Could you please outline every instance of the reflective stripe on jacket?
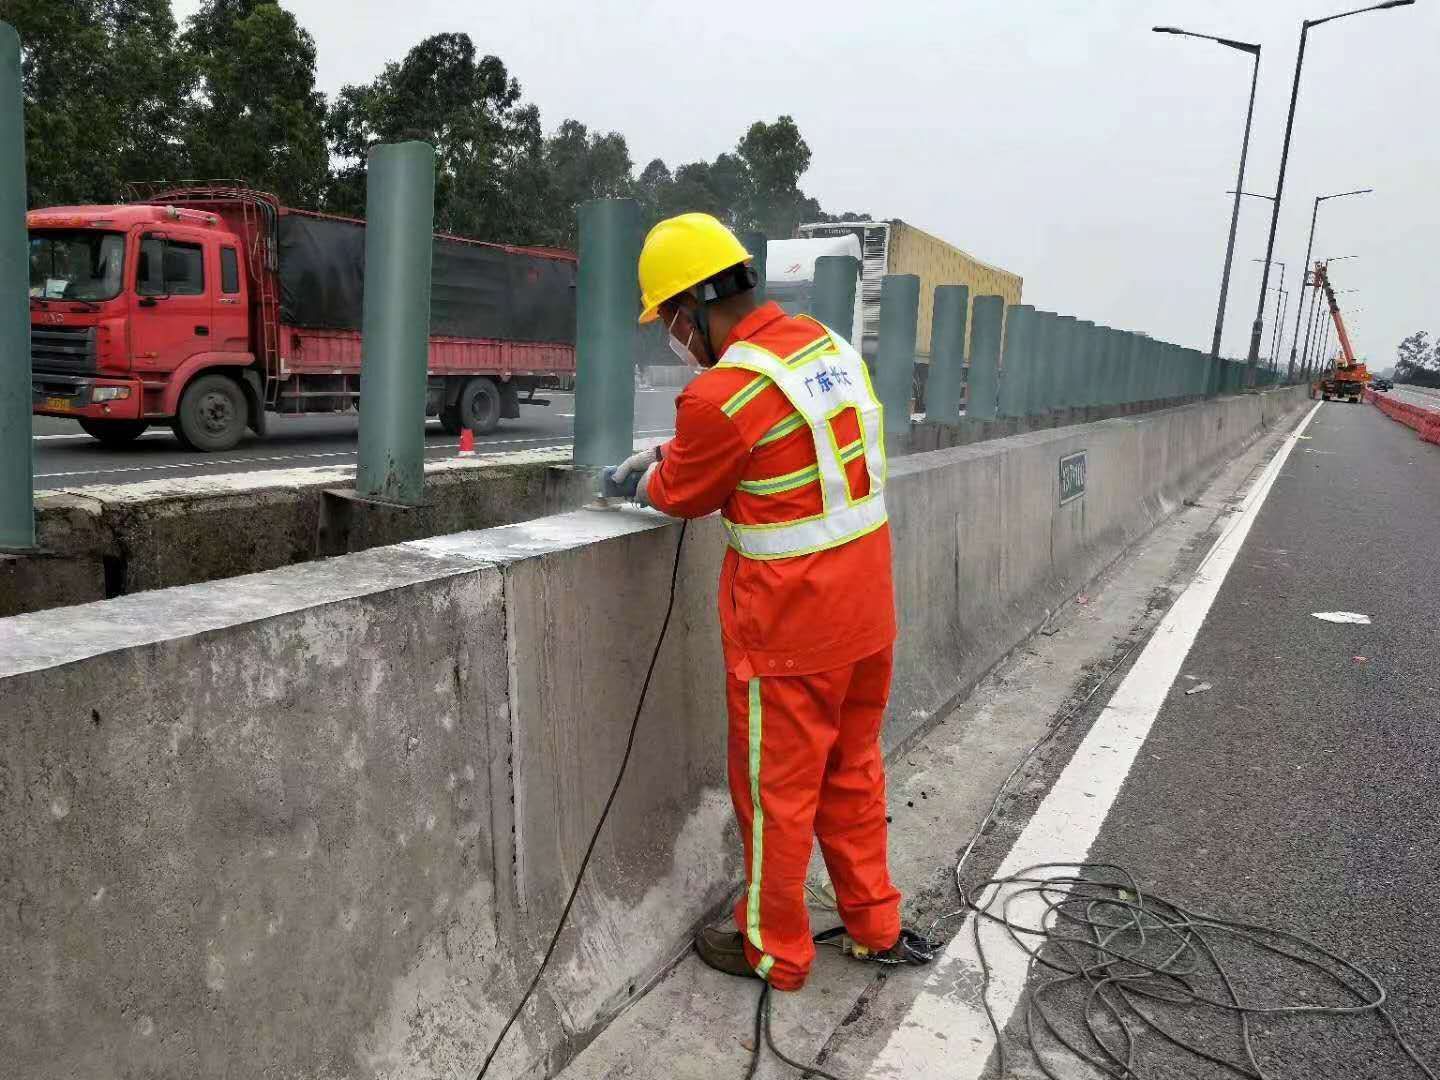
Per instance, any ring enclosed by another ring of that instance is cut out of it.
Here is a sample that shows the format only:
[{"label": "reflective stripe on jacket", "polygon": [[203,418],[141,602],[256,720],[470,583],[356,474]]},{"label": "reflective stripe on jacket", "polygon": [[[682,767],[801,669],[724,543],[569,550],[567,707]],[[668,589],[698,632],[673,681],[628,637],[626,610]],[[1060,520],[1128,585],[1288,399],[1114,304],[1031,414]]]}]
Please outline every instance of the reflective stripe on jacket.
[{"label": "reflective stripe on jacket", "polygon": [[[810,518],[824,511],[814,439],[808,423],[769,377],[727,364],[700,373],[676,399],[676,431],[646,487],[651,503],[671,516],[697,518],[718,511],[732,524],[747,526]],[[890,529],[884,524],[847,544],[789,558],[749,559],[731,547],[725,553],[718,598],[721,628],[729,671],[762,675],[799,675],[829,670],[867,657],[895,641]],[[789,316],[771,302],[747,315],[726,340],[722,355],[742,344],[752,344],[775,356],[794,357],[806,347],[830,348],[831,342],[818,322]],[[869,469],[861,448],[861,428],[854,411],[837,417],[833,425],[851,492],[857,499],[869,494]]]},{"label": "reflective stripe on jacket", "polygon": [[[779,477],[741,482],[740,489],[753,494],[775,494],[801,484],[819,483],[822,504],[820,513],[799,518],[779,511],[772,520],[744,523],[724,518],[729,542],[741,555],[755,559],[791,558],[840,546],[874,531],[887,521],[883,493],[886,472],[881,405],[875,395],[865,362],[848,343],[816,324],[823,336],[784,358],[752,342],[740,342],[727,349],[719,366],[746,369],[774,384],[790,403],[798,420],[793,428],[809,427],[816,463]],[[842,447],[836,429],[836,419],[848,413],[856,417],[860,438]],[[858,494],[853,490],[845,465],[859,457],[864,459],[868,490]],[[749,385],[737,398],[764,388],[760,382]]]}]

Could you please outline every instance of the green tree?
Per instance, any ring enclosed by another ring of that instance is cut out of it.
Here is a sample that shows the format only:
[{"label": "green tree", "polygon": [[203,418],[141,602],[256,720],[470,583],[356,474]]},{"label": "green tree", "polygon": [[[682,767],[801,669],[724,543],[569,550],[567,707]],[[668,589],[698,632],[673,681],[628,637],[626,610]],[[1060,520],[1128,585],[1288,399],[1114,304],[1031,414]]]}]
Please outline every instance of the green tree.
[{"label": "green tree", "polygon": [[792,117],[782,116],[772,123],[758,121],[750,126],[732,153],[721,153],[713,162],[691,162],[670,170],[663,160],[655,159],[643,169],[633,188],[648,221],[687,211],[710,212],[736,230],[758,229],[773,239],[792,237],[801,222],[831,220],[865,220],[867,216],[849,213],[838,219],[826,214],[817,200],[802,191],[798,183],[808,168],[812,155]]},{"label": "green tree", "polygon": [[1419,331],[1405,338],[1397,348],[1397,360],[1394,371],[1394,377],[1396,381],[1427,385],[1440,385],[1440,345],[1432,345],[1429,334],[1424,331]]},{"label": "green tree", "polygon": [[236,177],[277,194],[286,202],[312,207],[322,195],[329,171],[325,131],[326,102],[315,88],[316,47],[312,38],[276,0],[207,0],[188,22],[181,42],[199,83],[185,110],[183,129],[189,170],[194,177]]},{"label": "green tree", "polygon": [[437,151],[436,224],[440,230],[492,240],[524,243],[543,241],[554,225],[542,218],[552,195],[545,174],[544,146],[538,110],[522,103],[520,86],[496,56],[478,56],[473,41],[464,33],[447,33],[429,37],[412,48],[402,61],[389,63],[371,84],[344,86],[333,104],[327,126],[333,155],[340,160],[326,199],[331,208],[344,213],[363,214],[366,155],[372,143],[414,137],[431,143]]},{"label": "green tree", "polygon": [[629,196],[637,186],[631,175],[632,165],[624,135],[614,132],[603,134],[589,131],[583,123],[567,119],[554,134],[545,140],[545,164],[550,196],[550,242],[572,248],[577,243],[577,213],[580,203],[596,198]]},{"label": "green tree", "polygon": [[167,0],[0,0],[0,18],[16,27],[23,41],[22,82],[25,109],[28,194],[30,206],[112,202],[122,197],[124,181],[174,175],[184,160],[174,121],[191,79],[177,46],[177,28]]},{"label": "green tree", "polygon": [[799,181],[811,163],[811,151],[791,116],[783,115],[772,123],[758,121],[751,125],[736,147],[736,154],[746,177],[743,200],[739,209],[744,225],[762,230],[771,238],[792,237],[803,216],[819,211],[819,205],[800,190]]}]

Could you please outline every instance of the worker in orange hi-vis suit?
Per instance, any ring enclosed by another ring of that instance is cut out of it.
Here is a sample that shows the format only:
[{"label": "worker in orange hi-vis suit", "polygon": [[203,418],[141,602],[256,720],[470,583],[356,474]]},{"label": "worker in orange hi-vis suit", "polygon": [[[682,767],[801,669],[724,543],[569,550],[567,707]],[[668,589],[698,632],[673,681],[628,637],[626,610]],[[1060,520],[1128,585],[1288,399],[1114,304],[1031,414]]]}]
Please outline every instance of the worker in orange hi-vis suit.
[{"label": "worker in orange hi-vis suit", "polygon": [[677,399],[676,437],[659,448],[639,452],[610,473],[638,501],[676,517],[695,518],[720,510],[729,541],[718,592],[727,677],[729,781],[746,855],[747,889],[734,910],[738,932],[707,928],[695,939],[705,963],[731,974],[762,978],[781,991],[802,987],[814,956],[804,885],[814,836],[819,839],[852,955],[888,963],[926,963],[933,950],[922,936],[901,928],[899,894],[888,871],[884,765],[879,736],[890,685],[895,628],[890,539],[883,497],[886,470],[881,415],[865,364],[849,343],[810,318],[787,316],[776,303],[758,304],[749,253],[716,218],[693,212],[661,222],[649,233],[639,260],[644,323],[663,319],[673,351],[704,370]]}]

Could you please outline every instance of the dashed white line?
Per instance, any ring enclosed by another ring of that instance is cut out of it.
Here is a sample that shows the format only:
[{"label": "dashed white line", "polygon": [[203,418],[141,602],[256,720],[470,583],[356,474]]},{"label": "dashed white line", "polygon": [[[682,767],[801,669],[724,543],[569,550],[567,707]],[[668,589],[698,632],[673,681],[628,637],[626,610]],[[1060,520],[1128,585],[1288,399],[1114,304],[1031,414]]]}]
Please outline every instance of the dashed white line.
[{"label": "dashed white line", "polygon": [[[1038,864],[1084,862],[1247,535],[1297,440],[1320,408],[1318,401],[1271,461],[1200,566],[1194,579],[1173,605],[1010,850],[995,876],[1010,877]],[[944,1076],[965,1080],[981,1077],[996,1044],[992,1028],[977,994],[956,990],[981,981],[972,914],[952,939],[928,977],[923,991],[885,1045],[868,1075],[876,1077]],[[987,998],[1002,1031],[1020,1004],[1026,987],[1029,957],[1000,926],[985,920],[978,931],[990,975]],[[1047,910],[1033,895],[1018,895],[1004,910],[1019,926],[1040,927]],[[1008,903],[1004,896],[983,900],[981,906],[997,911]]]}]

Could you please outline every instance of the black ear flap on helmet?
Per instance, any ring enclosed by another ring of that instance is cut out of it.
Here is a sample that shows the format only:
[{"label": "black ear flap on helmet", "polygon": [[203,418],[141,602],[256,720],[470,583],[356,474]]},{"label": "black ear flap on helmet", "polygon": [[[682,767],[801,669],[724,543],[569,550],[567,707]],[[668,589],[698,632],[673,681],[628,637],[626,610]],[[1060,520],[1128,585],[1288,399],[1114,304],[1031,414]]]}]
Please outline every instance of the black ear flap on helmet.
[{"label": "black ear flap on helmet", "polygon": [[754,289],[758,282],[758,274],[750,263],[739,263],[697,285],[694,291],[699,301],[694,309],[687,312],[699,332],[706,358],[705,367],[713,367],[719,360],[711,340],[707,305]]},{"label": "black ear flap on helmet", "polygon": [[706,303],[727,298],[754,289],[758,283],[758,275],[752,264],[740,263],[701,283],[696,290],[702,303]]}]

